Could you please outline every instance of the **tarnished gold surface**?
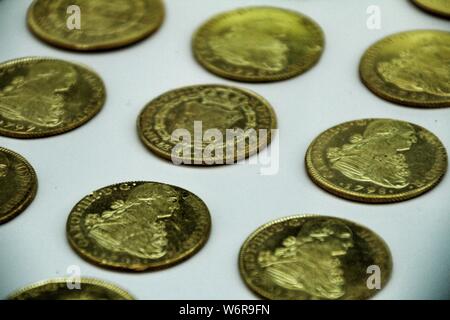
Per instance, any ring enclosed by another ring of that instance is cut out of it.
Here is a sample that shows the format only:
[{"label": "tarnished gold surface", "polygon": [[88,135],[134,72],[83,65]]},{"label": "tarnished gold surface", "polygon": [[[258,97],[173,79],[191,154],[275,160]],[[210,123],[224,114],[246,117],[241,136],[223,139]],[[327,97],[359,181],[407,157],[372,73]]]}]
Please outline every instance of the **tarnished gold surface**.
[{"label": "tarnished gold surface", "polygon": [[309,175],[314,182],[324,189],[341,197],[362,202],[381,203],[401,201],[415,197],[431,189],[437,185],[446,172],[447,168],[447,154],[444,146],[436,136],[427,130],[417,125],[402,121],[387,119],[365,119],[344,123],[329,129],[318,136],[311,144],[306,155],[306,167]]},{"label": "tarnished gold surface", "polygon": [[370,275],[366,270],[371,266],[377,266],[380,270],[380,289],[384,288],[392,273],[392,259],[388,247],[382,239],[369,229],[349,221],[333,217],[315,216],[293,216],[274,221],[264,225],[255,231],[246,241],[241,248],[239,260],[239,265],[242,278],[250,289],[259,295],[268,299],[301,300],[317,299],[332,300],[367,299],[376,294],[380,290],[367,288],[367,280]]},{"label": "tarnished gold surface", "polygon": [[309,69],[318,62],[324,47],[324,36],[320,27],[311,19],[297,12],[273,7],[248,7],[227,12],[214,17],[203,25],[196,33],[193,40],[193,49],[196,59],[208,70],[222,77],[240,81],[255,82],[279,81],[299,75]]},{"label": "tarnished gold surface", "polygon": [[450,32],[434,30],[416,30],[395,34],[381,40],[369,48],[362,58],[360,65],[360,73],[363,83],[373,92],[380,97],[393,102],[409,106],[422,107],[450,107]]},{"label": "tarnished gold surface", "polygon": [[[134,43],[147,37],[160,27],[164,18],[164,7],[161,0],[54,0],[35,0],[30,7],[28,13],[28,25],[30,29],[37,37],[50,44],[68,49],[82,51],[105,50],[124,46]],[[68,20],[67,7],[77,5],[81,12],[81,28],[72,30],[67,27],[67,18]]]},{"label": "tarnished gold surface", "polygon": [[[251,91],[224,85],[199,85],[177,89],[166,93],[158,97],[145,106],[138,119],[138,132],[143,142],[151,151],[164,158],[170,160],[176,159],[193,165],[218,164],[224,164],[244,159],[256,153],[268,145],[271,140],[271,129],[276,129],[276,116],[270,104],[263,98]],[[194,139],[194,121],[201,121],[203,133],[209,129],[218,129],[223,137],[223,143],[216,143],[217,150],[222,150],[221,159],[216,158],[220,153],[208,155],[204,150],[213,142],[209,141],[202,141],[196,145]],[[187,157],[182,152],[171,154],[178,142],[171,138],[173,132],[178,129],[186,129],[192,138],[189,147],[191,151]],[[241,129],[244,133],[255,129],[258,140],[258,144],[245,143],[245,148],[239,148],[244,139],[226,140],[226,129]],[[267,136],[262,137],[259,130],[266,130]],[[235,152],[227,154],[227,147],[231,147]]]},{"label": "tarnished gold surface", "polygon": [[32,57],[13,60],[0,64],[0,135],[19,138],[37,138],[60,134],[79,127],[95,116],[101,109],[105,101],[105,88],[103,82],[96,73],[84,66],[56,59]]},{"label": "tarnished gold surface", "polygon": [[40,282],[26,287],[13,294],[9,298],[9,300],[132,300],[134,299],[129,293],[114,285],[106,282],[94,279],[82,278],[80,281],[80,289],[69,289],[68,285],[72,286],[75,284],[73,279],[58,278]]},{"label": "tarnished gold surface", "polygon": [[425,10],[434,14],[440,15],[445,17],[450,18],[450,1],[448,0],[413,0],[411,1],[419,7]]},{"label": "tarnished gold surface", "polygon": [[211,220],[208,208],[202,200],[188,191],[178,187],[154,182],[128,182],[106,187],[96,191],[81,200],[74,208],[68,217],[67,226],[67,235],[70,243],[77,253],[88,260],[101,266],[134,271],[139,271],[167,267],[188,258],[201,249],[208,239],[211,225]]},{"label": "tarnished gold surface", "polygon": [[31,165],[21,156],[9,150],[0,147],[0,224],[5,223],[24,211],[33,200],[36,194],[38,182],[35,172]]}]

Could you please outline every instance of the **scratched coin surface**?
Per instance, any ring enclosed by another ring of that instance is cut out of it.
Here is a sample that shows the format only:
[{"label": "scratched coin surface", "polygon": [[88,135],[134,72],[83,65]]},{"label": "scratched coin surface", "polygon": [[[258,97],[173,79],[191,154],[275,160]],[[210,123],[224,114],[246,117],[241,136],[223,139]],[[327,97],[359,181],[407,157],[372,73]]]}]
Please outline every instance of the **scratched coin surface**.
[{"label": "scratched coin surface", "polygon": [[94,117],[101,109],[105,101],[106,94],[104,84],[98,75],[87,67],[69,62],[47,58],[37,58],[33,57],[13,60],[0,64],[0,135],[18,138],[40,138],[60,134],[79,127]]},{"label": "scratched coin surface", "polygon": [[318,136],[311,144],[306,155],[306,166],[308,174],[315,183],[322,188],[338,196],[352,200],[373,203],[382,203],[406,200],[420,195],[437,185],[446,172],[447,168],[447,154],[444,146],[436,136],[424,128],[408,122],[389,119],[365,119],[343,123],[327,130]]},{"label": "scratched coin surface", "polygon": [[[40,282],[26,287],[13,294],[9,298],[9,300],[132,300],[134,299],[129,293],[114,285],[100,280],[85,278],[81,278],[78,284],[71,279],[58,278]],[[79,284],[79,288],[74,287]]]},{"label": "scratched coin surface", "polygon": [[74,208],[68,217],[67,226],[67,234],[69,242],[76,252],[89,261],[101,266],[132,271],[142,271],[167,267],[190,257],[203,247],[209,236],[211,225],[211,220],[208,208],[202,200],[192,193],[179,187],[153,182],[127,182],[106,187],[96,191],[82,199]]},{"label": "scratched coin surface", "polygon": [[[248,287],[257,294],[268,299],[293,300],[340,300],[368,299],[384,288],[390,277],[392,270],[392,259],[388,246],[379,236],[369,229],[347,220],[331,217],[322,216],[298,215],[284,218],[265,224],[250,235],[241,248],[239,260],[239,265],[241,276]],[[368,269],[381,277],[375,279],[369,279]],[[368,283],[372,285],[379,285],[377,289],[368,287]]]},{"label": "scratched coin surface", "polygon": [[284,80],[299,75],[314,66],[320,58],[324,47],[324,36],[320,26],[308,17],[297,12],[273,7],[249,7],[238,9],[215,16],[199,28],[193,39],[193,51],[196,58],[207,70],[222,77],[245,82],[264,82]]},{"label": "scratched coin surface", "polygon": [[0,147],[0,224],[5,223],[15,217],[26,209],[33,200],[36,194],[38,182],[35,172],[31,165],[21,156],[14,152]]},{"label": "scratched coin surface", "polygon": [[440,15],[444,17],[450,18],[450,1],[448,0],[413,0],[411,1],[419,7],[425,10],[434,14]]},{"label": "scratched coin surface", "polygon": [[239,88],[222,85],[198,85],[178,89],[165,93],[155,99],[145,106],[138,119],[138,131],[142,141],[154,153],[177,164],[200,165],[213,165],[230,164],[248,157],[265,148],[271,141],[273,133],[272,129],[276,129],[276,117],[273,109],[267,101],[253,92]]},{"label": "scratched coin surface", "polygon": [[387,37],[379,41],[369,48],[363,56],[360,65],[360,75],[363,82],[373,93],[386,100],[403,105],[417,107],[450,107],[450,32],[434,30],[418,30],[399,33]]},{"label": "scratched coin surface", "polygon": [[52,45],[72,50],[83,51],[106,50],[125,46],[146,38],[159,28],[164,18],[164,7],[161,0],[93,0],[35,0],[29,8],[27,21],[30,29],[38,38]]}]

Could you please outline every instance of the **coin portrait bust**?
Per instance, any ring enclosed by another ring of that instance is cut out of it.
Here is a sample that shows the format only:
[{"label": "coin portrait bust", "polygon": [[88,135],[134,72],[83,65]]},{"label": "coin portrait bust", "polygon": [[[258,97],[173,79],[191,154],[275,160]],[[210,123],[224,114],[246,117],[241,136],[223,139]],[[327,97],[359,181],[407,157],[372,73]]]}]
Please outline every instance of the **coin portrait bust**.
[{"label": "coin portrait bust", "polygon": [[437,44],[429,44],[401,52],[399,56],[377,64],[377,71],[382,78],[387,82],[392,84],[405,91],[421,93],[426,93],[437,96],[446,97],[450,97],[450,47]]},{"label": "coin portrait bust", "polygon": [[352,180],[364,182],[369,182],[383,187],[400,189],[409,185],[410,171],[404,153],[408,151],[413,144],[417,142],[417,137],[414,128],[409,124],[404,122],[392,120],[375,120],[368,125],[363,134],[356,134],[350,137],[349,143],[338,147],[332,147],[327,150],[327,156],[332,168],[338,171]]},{"label": "coin portrait bust", "polygon": [[9,162],[8,158],[4,154],[0,152],[0,183],[3,177],[4,179],[7,175],[9,170]]},{"label": "coin portrait bust", "polygon": [[66,97],[76,83],[77,79],[77,72],[73,67],[61,64],[56,64],[44,61],[38,63],[29,69],[28,73],[20,76],[16,76],[8,85],[0,89],[0,116],[13,121],[20,121],[32,125],[52,128],[61,124],[64,113],[64,108]]},{"label": "coin portrait bust", "polygon": [[272,31],[279,29],[274,23],[269,23],[265,20],[263,21],[252,21],[231,27],[226,33],[216,36],[208,42],[215,55],[232,65],[240,67],[250,67],[267,72],[277,72],[285,69],[288,63],[288,57],[289,47],[274,35],[283,33]]},{"label": "coin portrait bust", "polygon": [[148,259],[157,259],[163,257],[166,253],[168,242],[166,228],[166,221],[170,219],[174,213],[180,209],[178,192],[170,186],[148,183],[136,187],[129,195],[125,202],[120,200],[113,203],[110,210],[105,211],[100,214],[89,214],[86,220],[86,227],[88,231],[88,235],[94,239],[100,247],[119,253],[126,253],[139,258]]},{"label": "coin portrait bust", "polygon": [[344,274],[340,259],[342,256],[346,255],[349,249],[354,246],[351,230],[342,222],[326,220],[327,221],[309,221],[304,224],[296,236],[290,236],[284,239],[281,246],[273,251],[264,251],[259,254],[258,261],[259,266],[264,270],[264,277],[277,285],[289,290],[302,291],[314,298],[337,299],[345,295],[345,283]]}]

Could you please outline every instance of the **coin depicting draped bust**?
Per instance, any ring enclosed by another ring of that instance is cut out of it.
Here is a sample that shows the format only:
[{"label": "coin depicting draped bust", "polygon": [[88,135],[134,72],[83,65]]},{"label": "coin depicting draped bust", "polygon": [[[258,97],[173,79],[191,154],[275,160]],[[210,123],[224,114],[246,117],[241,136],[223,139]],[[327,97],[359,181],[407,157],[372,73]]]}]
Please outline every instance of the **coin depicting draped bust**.
[{"label": "coin depicting draped bust", "polygon": [[95,263],[108,267],[139,271],[169,266],[187,258],[200,249],[208,238],[210,226],[210,217],[206,205],[196,196],[180,188],[155,182],[132,182],[106,187],[95,192],[81,201],[72,211],[68,218],[67,229],[68,238],[73,248],[82,256]]},{"label": "coin depicting draped bust", "polygon": [[410,106],[423,107],[450,107],[450,32],[434,30],[418,30],[395,34],[379,41],[368,49],[361,60],[360,73],[363,83],[373,92],[383,98],[394,102]]},{"label": "coin depicting draped bust", "polygon": [[0,134],[7,136],[19,138],[36,138],[54,135],[66,132],[82,125],[95,116],[101,109],[105,100],[105,90],[102,80],[92,71],[83,66],[60,60],[45,58],[22,58],[0,64]]},{"label": "coin depicting draped bust", "polygon": [[293,216],[268,223],[256,230],[246,241],[241,249],[239,265],[242,277],[246,283],[252,290],[266,298],[273,299],[367,299],[377,292],[366,287],[366,270],[371,265],[378,265],[382,271],[382,276],[380,280],[381,288],[388,281],[392,267],[392,263],[389,250],[383,240],[371,231],[348,221],[336,218],[317,216]]},{"label": "coin depicting draped bust", "polygon": [[342,124],[326,131],[313,141],[306,154],[306,165],[308,173],[314,182],[326,190],[345,198],[366,202],[388,202],[405,200],[417,196],[434,187],[438,183],[445,173],[447,168],[447,155],[444,147],[437,137],[425,129],[413,124],[401,121],[389,119],[366,119]]}]

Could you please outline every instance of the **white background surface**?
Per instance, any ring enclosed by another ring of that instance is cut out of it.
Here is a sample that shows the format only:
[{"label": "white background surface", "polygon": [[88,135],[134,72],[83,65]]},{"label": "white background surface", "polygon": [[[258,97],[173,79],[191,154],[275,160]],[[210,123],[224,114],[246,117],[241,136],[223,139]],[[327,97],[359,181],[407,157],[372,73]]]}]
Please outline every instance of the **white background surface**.
[{"label": "white background surface", "polygon": [[[29,0],[0,0],[0,61],[26,56],[48,56],[81,62],[90,65],[103,77],[108,91],[107,101],[102,112],[90,122],[75,131],[51,138],[24,141],[0,137],[0,145],[18,152],[28,159],[37,171],[40,185],[36,199],[23,214],[0,228],[0,299],[23,286],[41,280],[66,275],[67,266],[80,265],[83,275],[107,280],[118,284],[140,299],[256,299],[241,281],[237,265],[238,250],[246,237],[260,225],[274,219],[293,214],[316,213],[346,218],[367,226],[383,237],[389,245],[393,255],[394,269],[392,279],[376,299],[399,299],[450,298],[450,274],[450,177],[446,176],[438,187],[421,197],[401,203],[385,205],[365,205],[340,199],[321,190],[309,180],[304,168],[304,154],[311,140],[330,126],[349,120],[372,117],[391,117],[416,123],[434,132],[450,151],[450,109],[423,110],[399,106],[380,99],[367,90],[358,79],[358,62],[365,49],[381,37],[403,30],[426,28],[450,30],[450,21],[428,15],[405,0],[188,0],[166,0],[167,16],[162,28],[151,37],[131,47],[114,51],[92,54],[63,51],[46,45],[32,36],[26,27],[25,18]],[[186,262],[162,271],[132,274],[105,270],[85,262],[70,248],[65,236],[66,219],[74,204],[91,191],[110,184],[132,180],[160,181],[180,186],[194,192],[206,202],[212,214],[213,226],[210,240],[200,252]],[[199,168],[177,167],[156,157],[143,146],[137,136],[135,125],[138,113],[149,100],[166,91],[177,87],[202,83],[227,83],[254,90],[269,100],[277,112],[280,131],[280,170],[276,176],[260,176],[258,167],[238,165],[215,168]],[[194,61],[190,48],[191,35],[201,23],[214,14],[241,6],[261,4],[272,5],[293,9],[307,14],[321,25],[326,35],[326,47],[320,63],[306,74],[288,81],[268,84],[241,84],[221,79],[207,72]],[[366,8],[372,4],[380,5],[383,24],[381,30],[368,30]]]}]

